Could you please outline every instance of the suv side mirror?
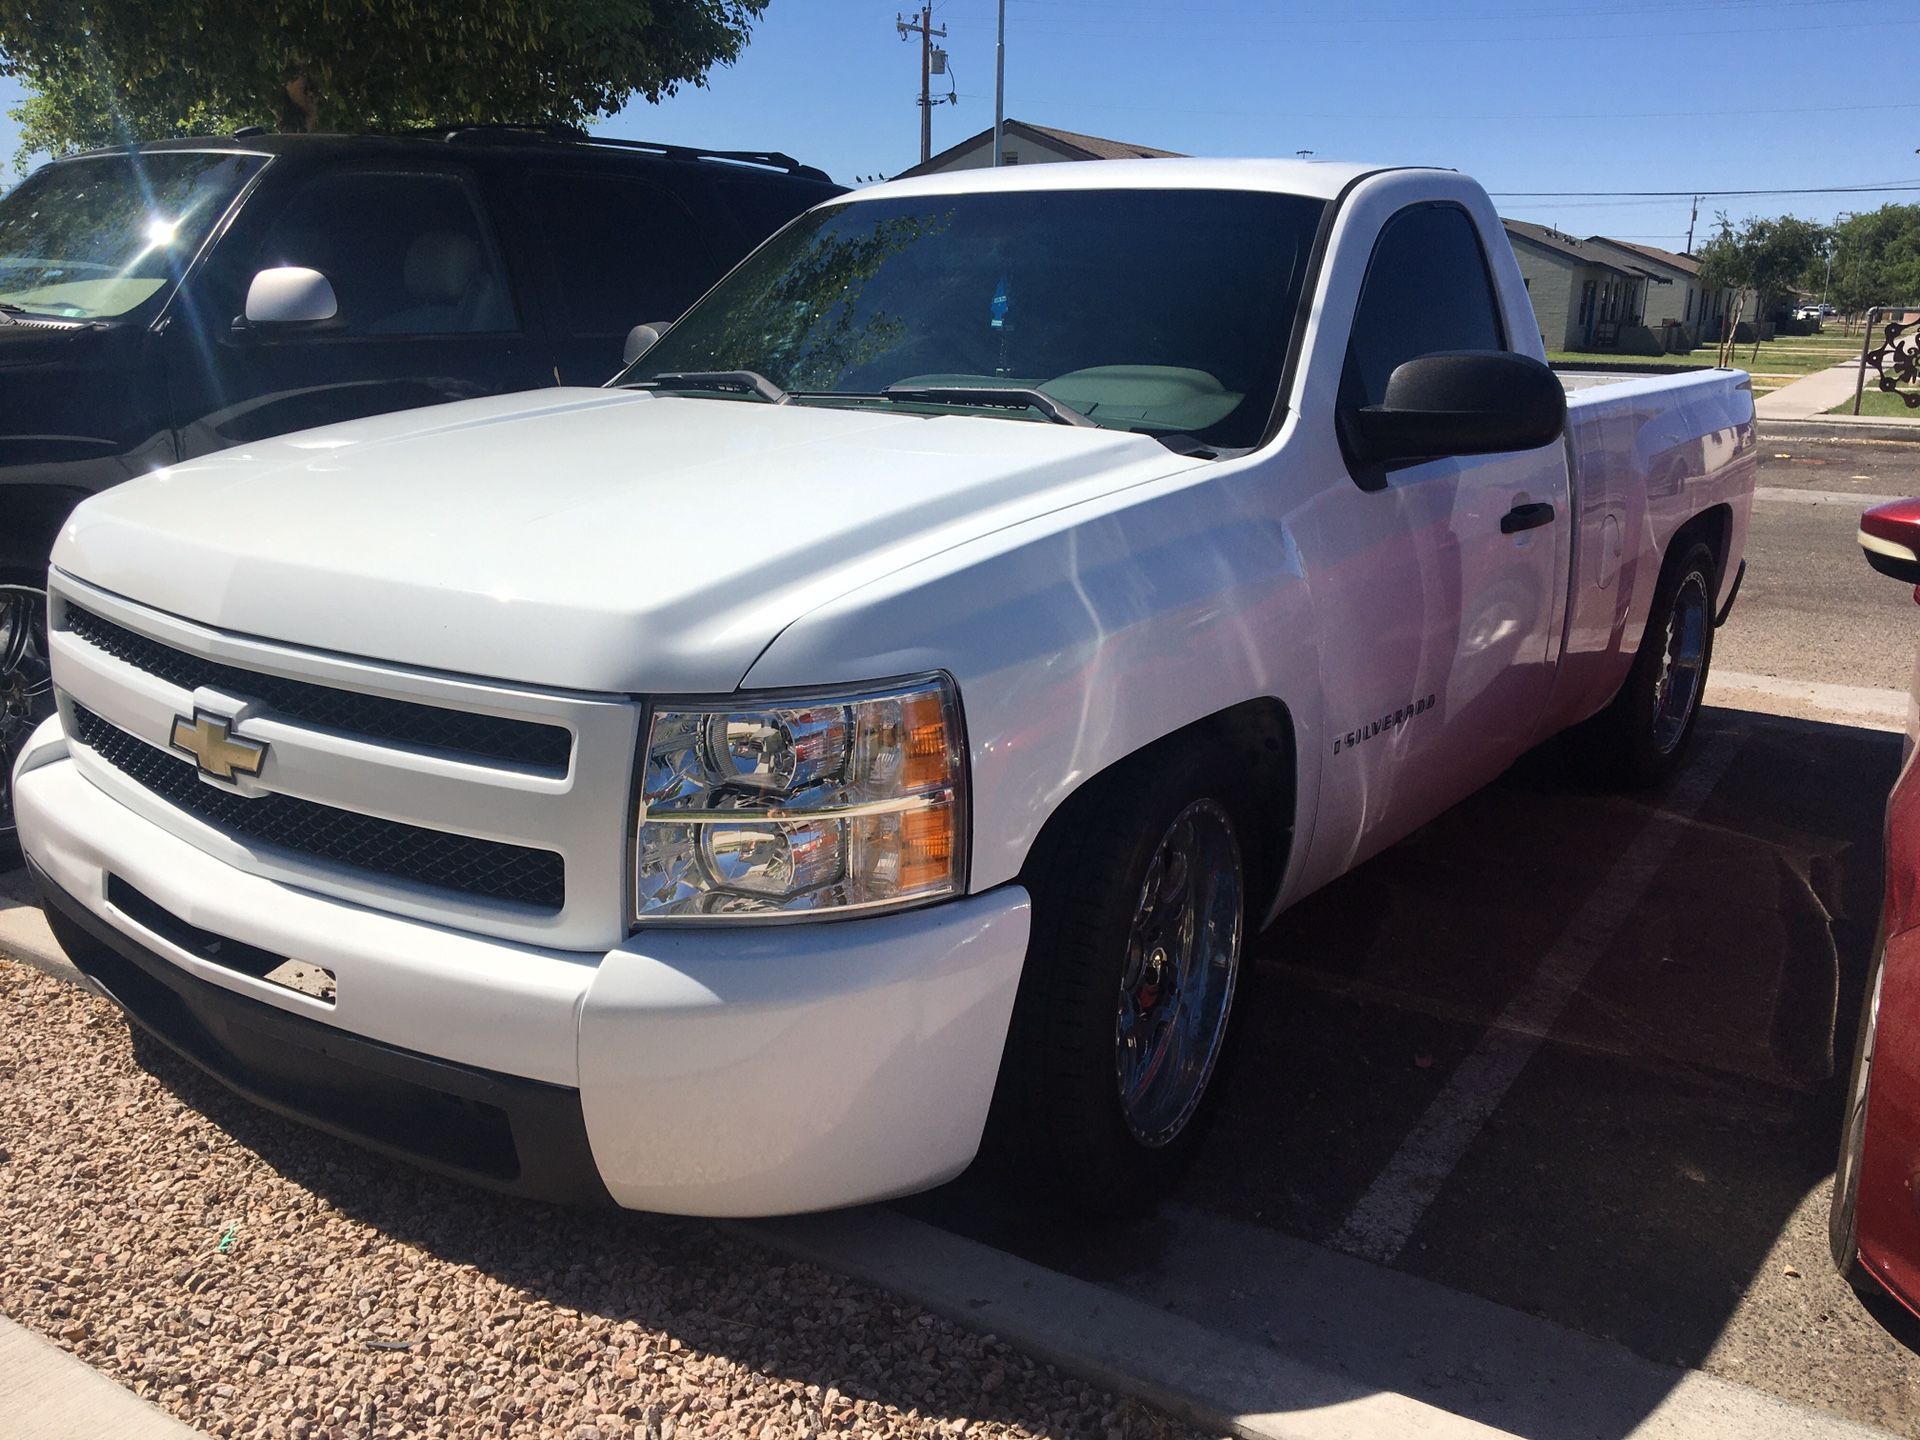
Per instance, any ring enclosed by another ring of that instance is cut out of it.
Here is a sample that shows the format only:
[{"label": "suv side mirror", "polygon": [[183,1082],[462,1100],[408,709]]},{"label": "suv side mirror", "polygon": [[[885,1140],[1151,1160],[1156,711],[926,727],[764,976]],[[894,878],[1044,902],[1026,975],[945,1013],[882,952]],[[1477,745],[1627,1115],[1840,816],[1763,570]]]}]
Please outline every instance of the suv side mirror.
[{"label": "suv side mirror", "polygon": [[1390,376],[1382,404],[1348,409],[1340,416],[1341,438],[1352,460],[1374,465],[1452,456],[1502,453],[1538,448],[1558,440],[1565,426],[1566,397],[1558,377],[1544,364],[1527,356],[1503,352],[1441,352],[1418,357],[1399,365]]},{"label": "suv side mirror", "polygon": [[262,270],[255,275],[248,289],[244,314],[247,322],[258,325],[279,325],[320,322],[334,319],[338,313],[337,297],[329,280],[318,271],[299,266],[283,266]]},{"label": "suv side mirror", "polygon": [[1870,565],[1879,572],[1907,584],[1920,585],[1920,499],[1904,499],[1887,503],[1865,511],[1860,520],[1858,540]]},{"label": "suv side mirror", "polygon": [[634,327],[628,334],[623,349],[623,365],[632,365],[656,344],[671,327],[672,321],[642,323]]}]

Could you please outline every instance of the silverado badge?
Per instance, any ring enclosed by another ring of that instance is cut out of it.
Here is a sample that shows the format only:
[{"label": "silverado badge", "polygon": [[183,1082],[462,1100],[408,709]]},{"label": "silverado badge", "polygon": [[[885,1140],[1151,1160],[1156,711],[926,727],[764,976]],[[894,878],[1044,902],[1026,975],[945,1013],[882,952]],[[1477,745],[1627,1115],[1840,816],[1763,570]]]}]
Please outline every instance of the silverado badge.
[{"label": "silverado badge", "polygon": [[265,743],[233,736],[229,720],[196,709],[192,718],[176,717],[171,731],[171,746],[194,757],[201,773],[223,780],[232,780],[236,774],[256,776],[260,773],[268,747]]}]

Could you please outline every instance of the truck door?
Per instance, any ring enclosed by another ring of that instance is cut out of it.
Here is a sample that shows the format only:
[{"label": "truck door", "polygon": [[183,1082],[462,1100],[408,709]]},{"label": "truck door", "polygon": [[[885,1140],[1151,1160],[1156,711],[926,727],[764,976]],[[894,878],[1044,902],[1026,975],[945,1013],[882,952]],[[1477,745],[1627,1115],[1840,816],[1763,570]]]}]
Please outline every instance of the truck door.
[{"label": "truck door", "polygon": [[[412,407],[553,384],[552,374],[526,333],[520,300],[468,176],[456,171],[397,166],[390,168],[337,168],[319,173],[220,240],[210,264],[192,280],[191,312],[198,323],[173,326],[172,400],[183,458],[309,427]],[[249,284],[258,270],[299,265],[324,274],[339,301],[334,320],[254,326],[241,318]]]},{"label": "truck door", "polygon": [[[1563,446],[1516,453],[1446,458],[1375,470],[1355,466],[1316,503],[1313,591],[1321,622],[1323,683],[1333,735],[1322,773],[1331,790],[1351,797],[1351,809],[1334,820],[1350,859],[1375,851],[1495,776],[1527,747],[1544,707],[1570,516]],[[1338,409],[1379,403],[1396,366],[1432,352],[1511,348],[1477,226],[1460,204],[1413,204],[1391,214],[1378,233],[1353,315],[1339,386]]]}]

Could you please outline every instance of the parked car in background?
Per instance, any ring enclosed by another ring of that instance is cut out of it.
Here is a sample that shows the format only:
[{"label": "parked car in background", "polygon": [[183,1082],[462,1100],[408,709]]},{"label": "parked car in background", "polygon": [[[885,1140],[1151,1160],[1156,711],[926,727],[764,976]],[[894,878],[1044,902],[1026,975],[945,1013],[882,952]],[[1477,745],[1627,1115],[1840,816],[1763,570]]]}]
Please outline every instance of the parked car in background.
[{"label": "parked car in background", "polygon": [[[1916,742],[1920,736],[1920,669],[1917,662],[1902,769],[1890,795],[1885,835],[1886,875],[1881,922],[1852,1069],[1831,1207],[1829,1231],[1834,1260],[1842,1275],[1865,1294],[1884,1291],[1920,1315],[1920,1205],[1916,1204],[1915,1177],[1920,1171],[1920,775],[1915,769]],[[1905,499],[1873,508],[1862,516],[1858,538],[1870,565],[1904,584],[1920,586],[1920,499]]]},{"label": "parked car in background", "polygon": [[988,1133],[1023,1191],[1110,1213],[1150,1206],[1194,1152],[1214,1100],[1249,934],[1566,730],[1599,775],[1647,785],[1684,762],[1721,621],[1738,590],[1756,466],[1752,389],[1741,372],[1553,375],[1505,229],[1481,187],[1455,171],[1267,161],[1151,159],[923,175],[815,208],[749,257],[608,389],[544,391],[332,426],[184,465],[86,501],[55,548],[51,624],[59,712],[31,738],[16,771],[21,840],[60,943],[134,1019],[244,1094],[398,1156],[526,1193],[703,1214],[766,1214],[854,1204],[937,1184],[967,1167]]},{"label": "parked car in background", "polygon": [[[566,128],[475,127],[409,136],[240,136],[174,140],[78,156],[43,166],[0,200],[0,771],[49,704],[39,591],[54,534],[79,500],[128,478],[234,445],[366,415],[545,386],[601,384],[621,366],[624,339],[637,324],[672,320],[750,249],[794,215],[840,192],[825,174],[782,155],[708,151],[604,139]],[[0,788],[0,847],[11,834],[11,802]]]}]

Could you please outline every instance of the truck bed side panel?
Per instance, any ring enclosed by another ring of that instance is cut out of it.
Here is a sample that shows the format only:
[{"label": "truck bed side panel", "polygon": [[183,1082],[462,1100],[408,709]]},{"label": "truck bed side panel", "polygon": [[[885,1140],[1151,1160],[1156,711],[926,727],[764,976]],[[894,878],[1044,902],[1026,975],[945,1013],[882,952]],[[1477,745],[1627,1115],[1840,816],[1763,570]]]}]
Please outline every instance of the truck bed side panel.
[{"label": "truck bed side panel", "polygon": [[1717,601],[1723,605],[1735,580],[1743,549],[1755,475],[1755,431],[1750,383],[1742,372],[1715,371],[1578,389],[1570,394],[1568,423],[1578,521],[1564,647],[1541,735],[1553,734],[1605,707],[1624,681],[1646,626],[1662,564],[1674,536],[1690,519],[1724,505],[1731,523]]}]

